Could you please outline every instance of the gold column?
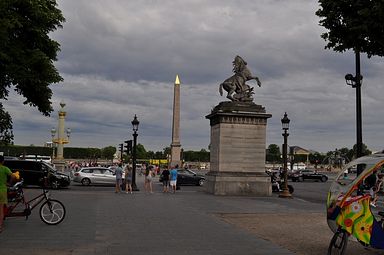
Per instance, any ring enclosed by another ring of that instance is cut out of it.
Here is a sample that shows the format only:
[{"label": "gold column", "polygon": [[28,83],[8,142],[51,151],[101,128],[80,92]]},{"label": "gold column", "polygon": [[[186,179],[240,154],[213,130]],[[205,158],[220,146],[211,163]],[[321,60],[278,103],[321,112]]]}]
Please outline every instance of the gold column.
[{"label": "gold column", "polygon": [[65,121],[66,113],[64,110],[65,104],[64,102],[60,102],[61,109],[60,110],[58,114],[59,115],[58,128],[58,135],[56,139],[54,138],[53,137],[52,142],[57,144],[57,152],[56,159],[59,160],[64,159],[63,148],[64,150],[64,144],[65,144],[69,143],[69,139],[70,129],[67,130],[67,135],[65,135]]}]

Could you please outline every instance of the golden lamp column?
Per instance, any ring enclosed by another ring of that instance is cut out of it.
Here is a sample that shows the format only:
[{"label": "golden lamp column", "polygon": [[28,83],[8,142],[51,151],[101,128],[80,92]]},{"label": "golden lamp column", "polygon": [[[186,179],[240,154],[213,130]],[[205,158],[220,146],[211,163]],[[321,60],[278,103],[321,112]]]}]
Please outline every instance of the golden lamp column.
[{"label": "golden lamp column", "polygon": [[61,102],[60,104],[61,108],[58,114],[59,115],[58,128],[58,136],[57,138],[52,140],[53,143],[57,144],[57,152],[56,159],[60,160],[64,158],[64,152],[63,154],[64,144],[65,144],[69,143],[69,139],[71,131],[69,128],[65,131],[65,121],[66,113],[64,110],[65,103]]}]

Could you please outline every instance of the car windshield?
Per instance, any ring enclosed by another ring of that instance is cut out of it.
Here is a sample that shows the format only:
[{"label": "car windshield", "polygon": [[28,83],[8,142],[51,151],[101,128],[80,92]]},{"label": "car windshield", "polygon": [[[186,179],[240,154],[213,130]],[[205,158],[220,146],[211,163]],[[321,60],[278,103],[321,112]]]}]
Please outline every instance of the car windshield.
[{"label": "car windshield", "polygon": [[190,170],[186,169],[180,169],[179,168],[178,173],[191,175],[195,175],[196,173]]},{"label": "car windshield", "polygon": [[[349,196],[356,196],[359,191],[359,186],[369,175],[374,174],[380,169],[384,162],[383,159],[384,159],[383,155],[369,155],[371,156],[362,157],[355,160],[346,165],[339,173],[330,188],[327,201],[327,208],[331,207],[344,197],[345,194],[350,193]],[[356,173],[348,173],[349,169],[361,169],[361,173],[358,177]]]},{"label": "car windshield", "polygon": [[104,174],[105,170],[106,169],[93,169],[93,173],[96,174]]},{"label": "car windshield", "polygon": [[105,175],[114,175],[114,173],[110,170],[106,170],[105,173]]},{"label": "car windshield", "polygon": [[43,171],[52,172],[50,173],[55,173],[58,171],[52,167],[52,166],[44,162],[42,162],[43,166]]}]

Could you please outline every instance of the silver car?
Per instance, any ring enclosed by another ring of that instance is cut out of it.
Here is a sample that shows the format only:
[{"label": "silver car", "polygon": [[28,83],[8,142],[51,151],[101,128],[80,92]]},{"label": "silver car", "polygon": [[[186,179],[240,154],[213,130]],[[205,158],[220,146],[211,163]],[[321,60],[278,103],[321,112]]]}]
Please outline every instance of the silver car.
[{"label": "silver car", "polygon": [[[116,176],[115,176],[113,171],[110,169],[103,167],[84,167],[86,168],[81,168],[81,169],[74,173],[73,181],[75,182],[82,183],[82,185],[86,185],[87,186],[93,184],[115,185],[116,181]],[[124,176],[123,174],[123,178],[124,180]]]}]

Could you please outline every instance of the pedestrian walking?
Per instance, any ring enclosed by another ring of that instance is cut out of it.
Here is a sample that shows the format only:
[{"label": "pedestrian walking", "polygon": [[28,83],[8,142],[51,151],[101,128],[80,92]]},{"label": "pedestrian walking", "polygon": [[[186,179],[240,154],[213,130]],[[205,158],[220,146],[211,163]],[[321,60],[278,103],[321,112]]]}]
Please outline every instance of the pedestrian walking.
[{"label": "pedestrian walking", "polygon": [[163,192],[166,193],[168,192],[170,176],[170,172],[167,167],[166,169],[164,169],[162,173],[163,187]]},{"label": "pedestrian walking", "polygon": [[153,193],[152,186],[152,179],[154,174],[153,171],[153,167],[152,165],[148,167],[147,167],[144,178],[145,178],[144,183],[144,187],[147,193],[148,192]]},{"label": "pedestrian walking", "polygon": [[177,179],[177,170],[179,166],[178,165],[177,163],[173,169],[171,169],[170,174],[170,183],[173,193],[177,192],[176,191]]},{"label": "pedestrian walking", "polygon": [[132,195],[132,172],[133,170],[131,165],[126,165],[125,170],[125,175],[126,189],[126,193],[130,192]]},{"label": "pedestrian walking", "polygon": [[4,163],[4,156],[0,154],[0,234],[4,229],[4,221],[3,223],[4,217],[4,209],[3,211],[4,205],[8,204],[7,191],[7,181],[9,177],[11,182],[13,182],[15,178],[9,168],[3,165]]},{"label": "pedestrian walking", "polygon": [[122,167],[122,163],[119,163],[117,168],[115,170],[116,182],[115,189],[115,193],[119,193],[121,191],[122,179],[123,170]]}]

